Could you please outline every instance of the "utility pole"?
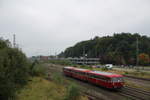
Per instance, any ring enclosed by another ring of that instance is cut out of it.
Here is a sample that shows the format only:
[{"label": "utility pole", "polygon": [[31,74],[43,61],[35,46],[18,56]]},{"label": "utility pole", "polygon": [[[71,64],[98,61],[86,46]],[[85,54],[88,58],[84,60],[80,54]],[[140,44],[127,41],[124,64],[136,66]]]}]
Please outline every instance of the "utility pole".
[{"label": "utility pole", "polygon": [[137,56],[136,61],[136,66],[138,66],[139,62],[139,56],[138,58],[139,54],[139,44],[138,46],[139,42],[138,38],[137,36],[136,48],[136,58]]},{"label": "utility pole", "polygon": [[16,35],[14,33],[13,38],[13,46],[15,49],[16,45]]},{"label": "utility pole", "polygon": [[57,52],[55,52],[55,57],[57,60]]},{"label": "utility pole", "polygon": [[83,65],[85,65],[85,45],[83,48]]}]

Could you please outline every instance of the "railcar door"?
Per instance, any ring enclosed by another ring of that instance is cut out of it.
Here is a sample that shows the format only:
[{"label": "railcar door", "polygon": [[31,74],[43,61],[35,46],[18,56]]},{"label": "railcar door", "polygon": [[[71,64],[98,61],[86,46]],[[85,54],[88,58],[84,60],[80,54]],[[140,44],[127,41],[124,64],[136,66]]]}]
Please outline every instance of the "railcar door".
[{"label": "railcar door", "polygon": [[96,84],[96,78],[94,78],[94,74],[90,74],[92,73],[88,74],[88,82]]},{"label": "railcar door", "polygon": [[77,71],[74,71],[73,76],[76,78],[78,78],[78,75]]},{"label": "railcar door", "polygon": [[80,79],[84,81],[85,79],[85,73],[84,72],[80,72]]},{"label": "railcar door", "polygon": [[101,86],[106,87],[106,81],[104,76],[98,75],[95,77],[97,78],[96,83]]},{"label": "railcar door", "polygon": [[106,76],[105,82],[106,80],[106,87],[108,88],[112,88],[111,78],[107,77]]},{"label": "railcar door", "polygon": [[82,79],[82,76],[80,71],[77,71],[77,75],[76,76],[78,79]]}]

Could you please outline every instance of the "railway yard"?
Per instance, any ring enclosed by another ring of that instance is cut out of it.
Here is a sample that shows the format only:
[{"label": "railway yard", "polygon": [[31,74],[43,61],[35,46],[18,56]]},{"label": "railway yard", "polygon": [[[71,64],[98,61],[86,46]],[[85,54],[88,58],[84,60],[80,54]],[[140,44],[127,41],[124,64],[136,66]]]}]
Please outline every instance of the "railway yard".
[{"label": "railway yard", "polygon": [[89,100],[150,100],[150,81],[148,80],[144,80],[138,79],[131,77],[125,77],[125,82],[129,83],[131,84],[126,84],[125,87],[119,90],[111,90],[100,87],[92,84],[75,79],[74,79],[70,77],[65,77],[62,72],[62,68],[65,66],[50,64],[44,64],[48,69],[48,73],[51,74],[55,72],[56,73],[61,73],[65,80],[70,81],[68,82],[73,82],[80,86],[80,90],[83,95],[87,96]]}]

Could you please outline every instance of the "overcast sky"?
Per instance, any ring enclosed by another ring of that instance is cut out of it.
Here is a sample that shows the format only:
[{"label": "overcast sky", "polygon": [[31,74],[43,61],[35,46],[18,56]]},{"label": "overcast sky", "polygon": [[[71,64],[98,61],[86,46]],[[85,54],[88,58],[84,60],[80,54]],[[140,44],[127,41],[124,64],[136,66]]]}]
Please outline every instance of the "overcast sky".
[{"label": "overcast sky", "polygon": [[57,53],[57,54],[64,50],[68,47],[73,45],[77,42],[90,39],[96,36],[100,36],[111,35],[115,32],[116,33],[122,32],[141,33],[142,35],[146,35],[150,36],[150,0],[0,0],[0,37],[2,36],[6,39],[8,38],[12,43],[12,34],[16,34],[16,41],[22,49],[28,56],[37,55],[51,55]]}]

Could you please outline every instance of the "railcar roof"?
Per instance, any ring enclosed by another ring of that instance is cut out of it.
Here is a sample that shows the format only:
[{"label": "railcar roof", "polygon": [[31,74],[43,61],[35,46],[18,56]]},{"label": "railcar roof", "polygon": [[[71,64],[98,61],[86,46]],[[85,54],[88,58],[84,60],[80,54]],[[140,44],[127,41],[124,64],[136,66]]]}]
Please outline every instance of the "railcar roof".
[{"label": "railcar roof", "polygon": [[84,71],[89,71],[91,70],[79,68],[75,68],[75,70]]},{"label": "railcar roof", "polygon": [[73,67],[67,66],[69,67],[63,67],[69,69],[75,68]]},{"label": "railcar roof", "polygon": [[71,69],[79,71],[86,72],[90,71],[91,70],[79,68],[71,67],[65,67],[63,68]]},{"label": "railcar roof", "polygon": [[96,71],[91,71],[91,73],[98,75],[103,75],[109,77],[121,77],[123,76],[118,74],[106,72]]}]

